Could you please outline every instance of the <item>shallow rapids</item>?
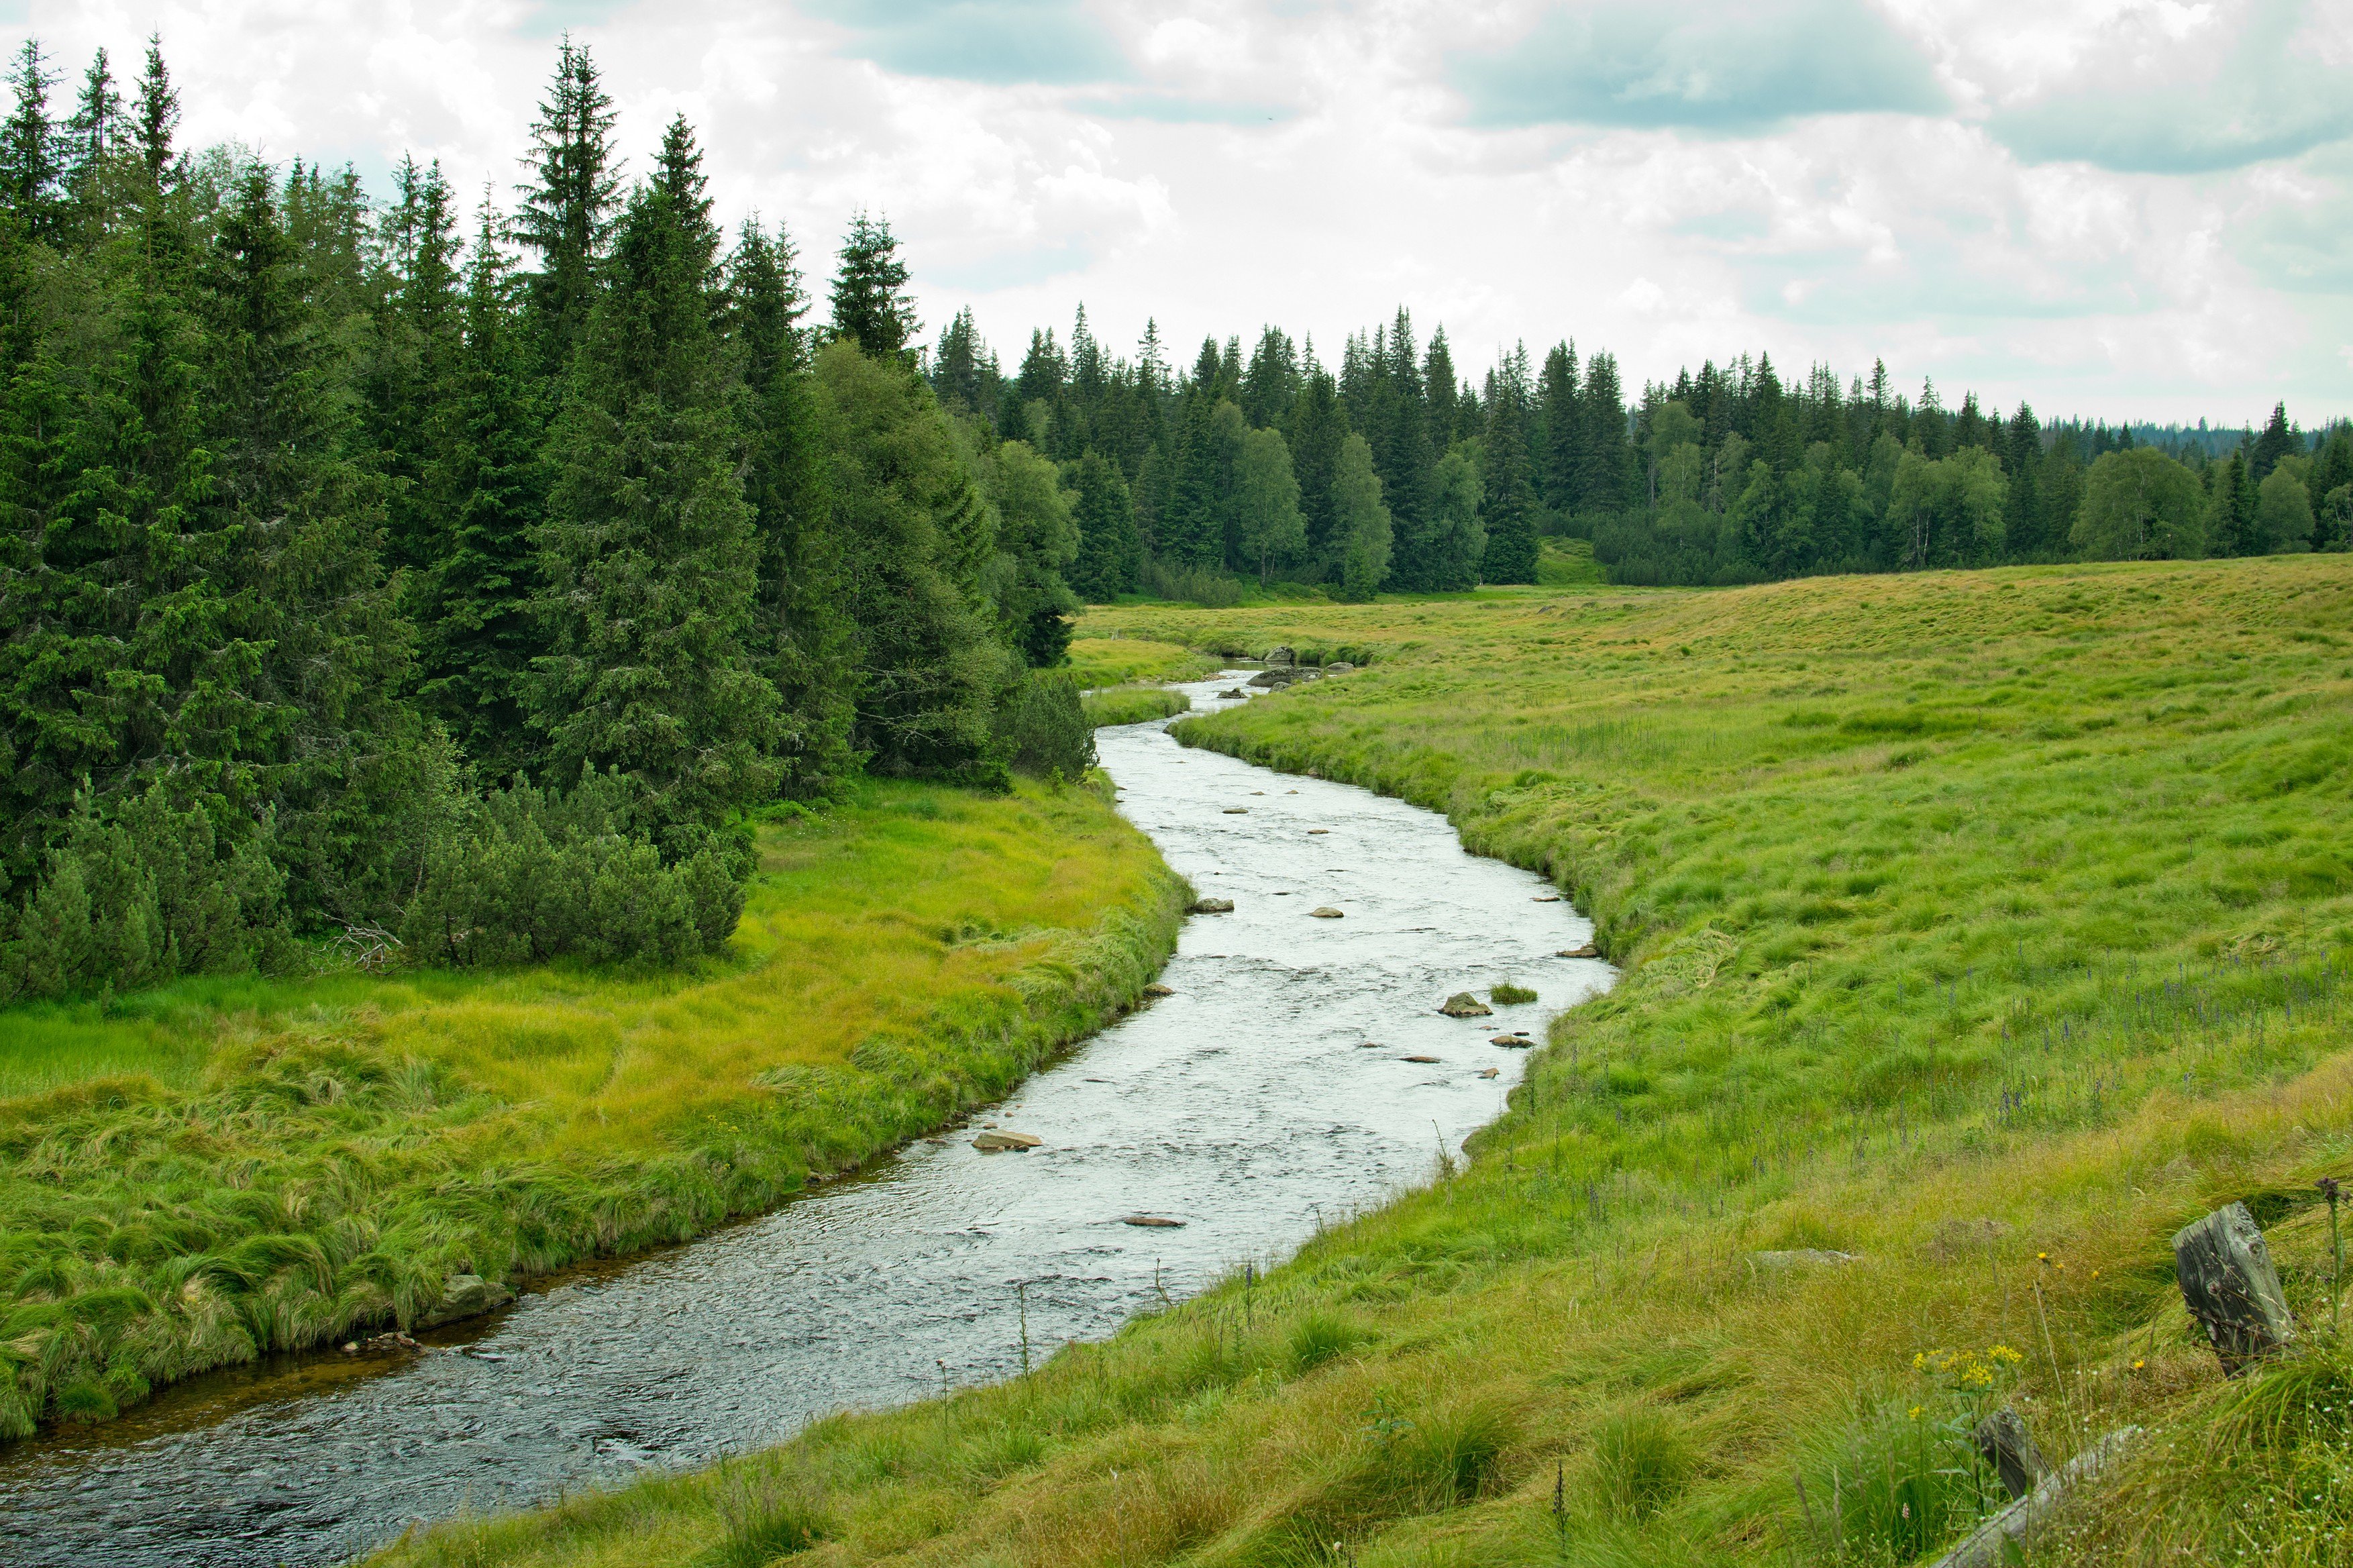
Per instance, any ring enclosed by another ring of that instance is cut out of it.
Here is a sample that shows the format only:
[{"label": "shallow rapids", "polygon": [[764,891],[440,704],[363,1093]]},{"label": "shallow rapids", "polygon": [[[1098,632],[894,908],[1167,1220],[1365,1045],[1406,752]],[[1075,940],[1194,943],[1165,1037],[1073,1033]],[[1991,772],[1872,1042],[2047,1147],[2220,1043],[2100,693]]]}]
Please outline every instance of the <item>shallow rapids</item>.
[{"label": "shallow rapids", "polygon": [[[1124,1321],[1242,1267],[1284,1258],[1318,1228],[1430,1177],[1440,1155],[1496,1114],[1525,1057],[1489,1039],[1517,1028],[1541,1038],[1545,1018],[1610,983],[1605,963],[1554,956],[1589,940],[1590,925],[1536,877],[1464,852],[1442,817],[1350,786],[1286,775],[1175,743],[1158,721],[1098,732],[1103,763],[1122,787],[1121,808],[1203,896],[1233,900],[1235,912],[1191,918],[1162,981],[1176,993],[1124,1019],[965,1127],[691,1246],[548,1281],[496,1318],[426,1336],[427,1353],[391,1363],[323,1354],[195,1380],[109,1426],[0,1448],[0,1562],[174,1568],[336,1563],[390,1540],[411,1523],[522,1505],[782,1440],[817,1415],[899,1403],[1019,1370],[1021,1287],[1032,1354],[1111,1333]],[[1436,1014],[1448,994],[1508,980],[1535,988],[1540,1002],[1461,1022]],[[1039,1137],[1034,1152],[983,1154],[969,1145],[984,1121]],[[1203,711],[1241,677],[1231,673],[1185,688]],[[1183,1222],[1148,1229],[1124,1223],[1138,1214]]]}]

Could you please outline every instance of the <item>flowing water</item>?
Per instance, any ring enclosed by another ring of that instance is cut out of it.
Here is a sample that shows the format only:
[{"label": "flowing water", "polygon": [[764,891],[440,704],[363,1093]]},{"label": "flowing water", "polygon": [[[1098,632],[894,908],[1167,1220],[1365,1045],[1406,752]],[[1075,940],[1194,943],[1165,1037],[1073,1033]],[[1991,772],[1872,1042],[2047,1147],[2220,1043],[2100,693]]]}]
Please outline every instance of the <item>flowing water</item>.
[{"label": "flowing water", "polygon": [[[332,1563],[385,1542],[413,1521],[521,1505],[781,1440],[816,1415],[889,1405],[1019,1370],[1024,1310],[1032,1353],[1092,1337],[1251,1262],[1280,1259],[1326,1224],[1430,1176],[1439,1156],[1495,1114],[1525,1057],[1490,1043],[1609,984],[1605,963],[1554,956],[1589,939],[1590,926],[1535,876],[1464,853],[1442,817],[1347,785],[1295,777],[1176,745],[1158,722],[1098,732],[1124,810],[1203,896],[1232,899],[1235,912],[1191,918],[1162,980],[1176,993],[1125,1018],[964,1128],[689,1247],[545,1282],[498,1317],[427,1336],[427,1352],[390,1362],[326,1353],[196,1380],[111,1425],[0,1449],[0,1563],[187,1567]],[[1538,990],[1539,1002],[1463,1021],[1435,1012],[1447,994],[1509,979]],[[1039,1136],[1035,1152],[983,1154],[969,1144],[983,1121]],[[1187,687],[1198,710],[1228,706],[1231,674]],[[1181,1228],[1129,1226],[1137,1214],[1180,1221]]]}]

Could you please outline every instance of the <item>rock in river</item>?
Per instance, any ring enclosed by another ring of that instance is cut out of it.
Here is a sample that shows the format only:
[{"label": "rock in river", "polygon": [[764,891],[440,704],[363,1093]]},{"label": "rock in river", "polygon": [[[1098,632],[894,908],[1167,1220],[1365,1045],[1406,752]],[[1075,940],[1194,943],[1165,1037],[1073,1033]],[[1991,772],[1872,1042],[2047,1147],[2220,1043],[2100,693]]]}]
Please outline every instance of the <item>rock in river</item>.
[{"label": "rock in river", "polygon": [[1151,1228],[1183,1228],[1185,1221],[1156,1215],[1137,1214],[1124,1216],[1121,1223],[1133,1226]]},{"label": "rock in river", "polygon": [[1463,992],[1450,996],[1438,1011],[1451,1017],[1463,1018],[1490,1016],[1493,1010],[1476,999],[1471,993]]},{"label": "rock in river", "polygon": [[1329,906],[1321,906],[1310,912],[1310,918],[1327,919],[1338,919],[1345,918],[1344,910]]},{"label": "rock in river", "polygon": [[1188,906],[1187,912],[1190,914],[1208,914],[1232,912],[1235,906],[1231,900],[1210,898],[1202,898]]},{"label": "rock in river", "polygon": [[1589,942],[1576,948],[1561,950],[1556,955],[1564,958],[1596,958],[1600,956],[1599,951],[1594,943]]},{"label": "rock in river", "polygon": [[437,1306],[416,1321],[414,1327],[427,1329],[485,1313],[512,1303],[515,1293],[504,1285],[472,1274],[455,1274],[444,1279],[441,1300]]},{"label": "rock in river", "polygon": [[1490,1043],[1494,1046],[1511,1048],[1531,1048],[1534,1044],[1533,1040],[1525,1035],[1514,1034],[1499,1036],[1492,1038]]},{"label": "rock in river", "polygon": [[1035,1135],[1001,1130],[985,1131],[973,1140],[973,1147],[984,1152],[992,1152],[1008,1150],[1025,1152],[1040,1146],[1042,1141]]},{"label": "rock in river", "polygon": [[1426,1055],[1416,1054],[1401,1057],[1401,1060],[1409,1063],[1428,1065],[1435,1065],[1440,1063],[1440,1058]]},{"label": "rock in river", "polygon": [[1160,998],[1175,994],[1173,988],[1162,983],[1155,982],[1144,986],[1141,994],[1148,998]]},{"label": "rock in river", "polygon": [[1240,815],[1248,814],[1249,808],[1236,806],[1224,808],[1224,814],[1230,815]]}]

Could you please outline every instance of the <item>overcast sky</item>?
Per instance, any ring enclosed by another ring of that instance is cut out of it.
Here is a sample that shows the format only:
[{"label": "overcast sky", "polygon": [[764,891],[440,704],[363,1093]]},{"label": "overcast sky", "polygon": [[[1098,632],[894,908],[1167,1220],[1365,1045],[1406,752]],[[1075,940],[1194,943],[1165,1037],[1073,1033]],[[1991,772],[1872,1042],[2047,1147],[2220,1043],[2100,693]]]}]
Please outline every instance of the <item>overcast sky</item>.
[{"label": "overcast sky", "polygon": [[2353,0],[2093,3],[2089,0],[1749,0],[1746,4],[1190,3],[1187,0],[0,0],[0,31],[36,35],[74,78],[100,45],[132,76],[142,38],[159,30],[185,101],[185,139],[356,164],[376,188],[404,150],[505,203],[559,37],[568,28],[600,62],[634,170],[676,110],[699,128],[723,211],[786,221],[820,279],[851,211],[882,212],[903,240],[929,335],[966,303],[1011,367],[1035,323],[1066,328],[1082,300],[1099,335],[1126,353],[1151,314],[1187,361],[1203,333],[1251,335],[1270,320],[1335,353],[1344,334],[1409,307],[1421,333],[1442,322],[1469,372],[1515,339],[1616,352],[1631,387],[1705,358],[1765,350],[1788,374],[1822,359],[1850,376],[1881,355],[1908,390],[1932,374],[1950,406],[1968,386],[2006,409],[2024,396],[2043,415],[2258,421],[2278,396],[2306,424],[2353,413]]}]

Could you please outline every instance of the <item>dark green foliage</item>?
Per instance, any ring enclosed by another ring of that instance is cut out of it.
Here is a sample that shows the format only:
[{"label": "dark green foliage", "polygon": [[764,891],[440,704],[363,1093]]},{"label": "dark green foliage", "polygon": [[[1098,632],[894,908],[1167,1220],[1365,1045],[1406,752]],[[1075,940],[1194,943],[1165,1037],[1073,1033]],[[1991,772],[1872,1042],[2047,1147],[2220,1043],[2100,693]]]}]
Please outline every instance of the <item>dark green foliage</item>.
[{"label": "dark green foliage", "polygon": [[1485,544],[1481,577],[1488,583],[1535,583],[1537,564],[1537,497],[1529,474],[1527,426],[1529,396],[1525,355],[1521,352],[1490,375],[1485,399],[1490,413],[1482,445]]},{"label": "dark green foliage", "polygon": [[993,701],[1008,658],[976,605],[978,572],[993,552],[992,519],[927,385],[901,360],[871,358],[845,340],[819,353],[815,375],[831,503],[830,530],[839,553],[839,600],[850,632],[849,662],[856,681],[853,744],[886,773],[953,769],[978,758],[988,746]]},{"label": "dark green foliage", "polygon": [[1007,765],[1031,777],[1076,781],[1096,763],[1092,722],[1083,708],[1076,682],[1067,675],[1048,671],[1031,672],[1010,691],[997,718],[997,742]]},{"label": "dark green foliage", "polygon": [[548,516],[535,536],[551,651],[538,659],[530,704],[547,742],[551,775],[564,777],[585,766],[620,770],[641,792],[636,819],[675,854],[691,853],[730,814],[770,797],[778,694],[755,667],[748,648],[758,564],[752,513],[736,468],[732,384],[713,331],[702,215],[653,187],[634,197],[616,237],[607,291],[597,300],[580,342],[565,415],[554,436]]},{"label": "dark green foliage", "polygon": [[540,963],[567,955],[591,963],[678,963],[723,948],[742,910],[748,844],[728,834],[712,837],[673,865],[634,827],[641,802],[637,784],[617,773],[588,773],[567,794],[519,784],[473,802],[432,838],[419,885],[400,922],[399,937],[415,961],[454,966]]},{"label": "dark green foliage", "polygon": [[904,291],[911,273],[896,255],[896,241],[886,220],[861,214],[855,217],[842,250],[831,296],[832,327],[836,337],[851,342],[871,357],[901,357],[918,329],[912,298]]},{"label": "dark green foliage", "polygon": [[527,159],[534,180],[518,189],[521,202],[513,221],[515,237],[541,260],[527,287],[540,371],[555,374],[566,363],[596,297],[596,272],[620,200],[619,160],[610,139],[616,115],[588,48],[565,36],[560,44],[557,67],[532,131],[533,145]]},{"label": "dark green foliage", "polygon": [[101,816],[85,795],[40,879],[0,943],[0,1001],[58,996],[99,991],[125,992],[183,973],[239,972],[285,963],[292,947],[284,899],[285,875],[273,861],[269,824],[225,844],[202,807],[175,808],[160,782]]},{"label": "dark green foliage", "polygon": [[515,322],[511,274],[485,222],[469,265],[462,342],[442,413],[447,433],[429,479],[442,510],[433,561],[415,577],[415,611],[421,635],[419,698],[487,775],[502,778],[527,765],[532,743],[525,729],[522,694],[533,659],[543,650],[533,602],[536,579],[530,532],[543,504],[543,481],[522,343]]},{"label": "dark green foliage", "polygon": [[1086,602],[1105,603],[1135,588],[1142,550],[1128,488],[1113,462],[1092,449],[1077,463],[1074,476],[1077,496],[1072,513],[1079,535],[1078,553],[1068,576],[1072,589]]}]

